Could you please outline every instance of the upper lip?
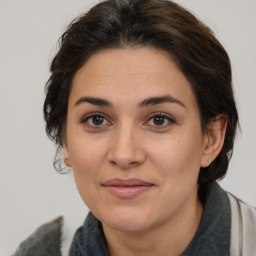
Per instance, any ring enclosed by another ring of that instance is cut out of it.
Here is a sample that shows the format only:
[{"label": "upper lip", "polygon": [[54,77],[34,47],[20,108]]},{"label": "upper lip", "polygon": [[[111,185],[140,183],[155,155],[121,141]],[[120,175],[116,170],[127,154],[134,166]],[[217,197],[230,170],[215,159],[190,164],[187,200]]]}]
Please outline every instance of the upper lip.
[{"label": "upper lip", "polygon": [[133,178],[129,179],[125,179],[115,178],[117,179],[112,179],[108,180],[101,185],[106,186],[117,186],[124,187],[141,186],[152,186],[153,184],[142,180]]}]

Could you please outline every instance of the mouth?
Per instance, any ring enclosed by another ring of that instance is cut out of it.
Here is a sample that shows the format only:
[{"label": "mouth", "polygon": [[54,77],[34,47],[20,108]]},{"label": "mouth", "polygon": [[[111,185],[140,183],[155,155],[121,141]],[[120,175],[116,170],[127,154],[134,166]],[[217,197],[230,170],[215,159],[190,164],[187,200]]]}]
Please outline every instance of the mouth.
[{"label": "mouth", "polygon": [[103,183],[102,186],[111,194],[116,197],[123,199],[130,199],[140,195],[141,194],[149,190],[153,187],[154,187],[154,184],[150,183],[137,179],[129,179],[125,180],[121,179],[112,179]]}]

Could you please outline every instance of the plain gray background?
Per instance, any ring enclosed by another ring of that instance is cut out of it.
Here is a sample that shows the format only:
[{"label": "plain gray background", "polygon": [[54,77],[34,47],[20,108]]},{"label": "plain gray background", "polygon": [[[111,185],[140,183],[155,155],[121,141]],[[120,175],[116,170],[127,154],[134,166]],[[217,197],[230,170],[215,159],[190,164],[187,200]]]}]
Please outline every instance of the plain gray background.
[{"label": "plain gray background", "polygon": [[[0,255],[8,255],[13,252],[20,242],[28,236],[38,226],[60,215],[65,215],[65,230],[68,244],[75,229],[81,225],[88,211],[77,193],[72,174],[64,176],[57,174],[53,168],[52,163],[55,152],[55,148],[45,135],[42,108],[44,97],[44,87],[49,75],[49,64],[51,59],[56,51],[57,40],[68,24],[75,16],[91,7],[96,0],[0,0],[0,164]],[[182,0],[176,1],[191,10],[210,26],[229,53],[233,69],[234,84],[240,118],[242,133],[238,137],[227,177],[221,182],[222,186],[250,204],[256,205],[256,169],[255,165],[256,153],[256,56],[256,0],[250,0]]]}]

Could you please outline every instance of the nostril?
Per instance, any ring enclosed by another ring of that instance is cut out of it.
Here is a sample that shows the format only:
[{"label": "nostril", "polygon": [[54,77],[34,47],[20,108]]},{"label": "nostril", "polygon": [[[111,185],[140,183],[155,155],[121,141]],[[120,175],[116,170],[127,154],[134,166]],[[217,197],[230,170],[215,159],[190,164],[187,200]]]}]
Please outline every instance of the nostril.
[{"label": "nostril", "polygon": [[110,161],[112,165],[117,165],[117,163],[113,160],[111,161]]},{"label": "nostril", "polygon": [[113,166],[117,166],[121,168],[122,169],[129,169],[129,168],[137,166],[139,163],[135,161],[131,162],[120,162],[113,160],[110,161],[110,162]]}]

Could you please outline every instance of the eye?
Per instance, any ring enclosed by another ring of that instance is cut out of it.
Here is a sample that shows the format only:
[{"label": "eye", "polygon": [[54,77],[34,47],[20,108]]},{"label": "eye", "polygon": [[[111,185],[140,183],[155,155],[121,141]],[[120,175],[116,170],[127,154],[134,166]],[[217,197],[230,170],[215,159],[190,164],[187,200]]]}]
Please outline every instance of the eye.
[{"label": "eye", "polygon": [[163,128],[169,126],[169,125],[174,123],[175,122],[174,119],[169,116],[165,114],[159,113],[155,114],[153,114],[147,122],[147,126],[148,125],[156,127]]},{"label": "eye", "polygon": [[86,115],[81,121],[81,123],[83,123],[89,127],[92,128],[99,128],[110,125],[111,124],[102,114],[98,113],[91,113],[93,114]]}]

